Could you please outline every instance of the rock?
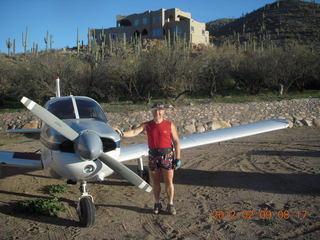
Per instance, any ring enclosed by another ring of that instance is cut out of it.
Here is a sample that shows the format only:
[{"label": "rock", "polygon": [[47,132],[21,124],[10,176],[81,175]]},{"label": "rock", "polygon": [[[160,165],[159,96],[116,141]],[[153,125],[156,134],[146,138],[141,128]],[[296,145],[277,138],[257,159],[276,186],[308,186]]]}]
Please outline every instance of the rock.
[{"label": "rock", "polygon": [[139,124],[133,124],[131,128],[131,129],[135,129],[139,127],[141,125]]},{"label": "rock", "polygon": [[301,122],[304,126],[312,127],[311,126],[313,125],[311,120],[306,119],[302,119]]},{"label": "rock", "polygon": [[205,130],[206,130],[204,126],[197,126],[196,131],[199,133],[205,132]]},{"label": "rock", "polygon": [[[203,127],[208,131],[221,128],[230,127],[230,123],[235,126],[257,121],[274,118],[283,118],[287,119],[289,123],[289,127],[298,126],[311,126],[320,127],[320,99],[295,99],[293,100],[283,100],[279,102],[257,102],[237,104],[220,103],[202,104],[194,104],[178,107],[168,109],[166,117],[168,120],[173,121],[178,128],[183,132],[191,133],[203,131]],[[38,120],[28,110],[22,112],[4,113],[0,114],[0,128],[4,131],[13,128],[34,128],[28,123]],[[139,124],[148,120],[153,119],[149,111],[136,111],[138,112],[107,113],[109,122],[118,126],[130,129],[132,125]],[[228,124],[220,124],[226,119]]]},{"label": "rock", "polygon": [[292,121],[291,120],[287,120],[288,124],[289,124],[288,127],[289,128],[293,128],[294,125]]},{"label": "rock", "polygon": [[294,125],[299,127],[303,127],[304,125],[301,120],[299,120],[295,119],[294,124]]},{"label": "rock", "polygon": [[169,104],[168,107],[169,109],[173,109],[175,107],[173,105]]},{"label": "rock", "polygon": [[317,127],[320,127],[320,119],[318,119],[314,118],[313,121],[313,125]]},{"label": "rock", "polygon": [[201,122],[196,122],[195,125],[196,127],[203,126],[203,123]]},{"label": "rock", "polygon": [[23,125],[22,129],[33,129],[38,128],[39,122],[37,121],[31,121],[31,122],[24,125]]},{"label": "rock", "polygon": [[294,115],[293,118],[294,123],[295,122],[300,121],[304,118],[303,117],[299,115]]},{"label": "rock", "polygon": [[231,126],[230,122],[222,121],[213,121],[211,122],[210,122],[207,124],[208,128],[208,130],[215,130],[225,128],[231,127]]},{"label": "rock", "polygon": [[185,128],[184,126],[185,132],[189,133],[193,133],[197,131],[196,130],[195,125],[191,124],[188,124],[190,125],[186,125]]},{"label": "rock", "polygon": [[232,127],[239,126],[241,124],[238,122],[233,122],[231,125]]}]

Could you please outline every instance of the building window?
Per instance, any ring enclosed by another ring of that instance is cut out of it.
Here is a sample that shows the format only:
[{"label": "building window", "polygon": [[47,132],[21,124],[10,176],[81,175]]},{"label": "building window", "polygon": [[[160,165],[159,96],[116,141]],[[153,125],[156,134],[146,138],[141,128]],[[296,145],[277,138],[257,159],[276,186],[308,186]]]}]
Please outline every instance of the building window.
[{"label": "building window", "polygon": [[116,33],[112,33],[112,39],[115,40],[116,40],[117,36],[117,34]]},{"label": "building window", "polygon": [[162,34],[162,29],[153,29],[152,34],[154,37],[161,36]]},{"label": "building window", "polygon": [[194,26],[191,26],[191,33],[194,33]]},{"label": "building window", "polygon": [[205,30],[202,30],[202,35],[205,36]]},{"label": "building window", "polygon": [[155,15],[157,16],[153,16],[153,23],[161,23],[162,17],[159,15]]},{"label": "building window", "polygon": [[134,22],[134,26],[138,26],[139,24],[139,19],[135,19]]},{"label": "building window", "polygon": [[178,26],[174,28],[174,33],[180,35],[182,34],[182,28],[179,26]]},{"label": "building window", "polygon": [[148,21],[147,17],[144,17],[143,19],[143,23],[145,26],[148,22]]}]

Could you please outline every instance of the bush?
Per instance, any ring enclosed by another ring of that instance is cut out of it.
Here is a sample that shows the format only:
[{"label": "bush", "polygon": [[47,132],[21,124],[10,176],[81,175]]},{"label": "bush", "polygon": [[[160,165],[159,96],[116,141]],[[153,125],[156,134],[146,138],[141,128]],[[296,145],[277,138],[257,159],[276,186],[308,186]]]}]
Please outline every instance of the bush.
[{"label": "bush", "polygon": [[204,94],[213,97],[230,87],[239,88],[255,95],[263,90],[273,90],[282,88],[284,93],[290,90],[320,89],[320,57],[319,53],[296,44],[287,45],[285,49],[272,46],[257,49],[251,46],[242,46],[238,44],[225,44],[219,47],[211,46],[194,47],[188,44],[182,39],[177,39],[173,41],[157,41],[153,44],[145,46],[137,41],[132,43],[125,43],[117,40],[109,46],[103,47],[96,45],[90,53],[83,53],[78,56],[67,53],[61,53],[54,51],[32,55],[33,54],[8,56],[0,55],[0,107],[6,99],[19,100],[22,96],[26,96],[42,104],[55,94],[55,85],[54,80],[57,75],[61,77],[61,95],[83,95],[91,97],[101,102],[107,102],[121,100],[129,100],[133,102],[149,101],[153,98],[171,98],[176,99],[183,95],[200,96]]},{"label": "bush", "polygon": [[67,186],[63,184],[57,184],[55,185],[48,185],[43,188],[43,192],[47,194],[53,195],[57,193],[65,193],[67,189]]},{"label": "bush", "polygon": [[48,199],[41,198],[37,198],[37,199],[28,200],[24,201],[18,203],[18,208],[24,212],[30,214],[37,214],[51,216],[57,216],[60,211],[64,211],[65,209],[64,208],[59,201],[58,198]]}]

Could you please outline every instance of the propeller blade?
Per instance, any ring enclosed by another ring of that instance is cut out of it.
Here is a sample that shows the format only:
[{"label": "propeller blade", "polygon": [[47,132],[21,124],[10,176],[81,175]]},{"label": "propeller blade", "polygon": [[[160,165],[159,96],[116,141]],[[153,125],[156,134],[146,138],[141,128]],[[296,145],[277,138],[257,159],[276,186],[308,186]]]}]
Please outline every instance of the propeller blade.
[{"label": "propeller blade", "polygon": [[99,160],[106,164],[109,167],[119,174],[131,183],[141,189],[147,192],[150,192],[152,189],[152,187],[140,177],[135,173],[124,165],[113,158],[104,153],[102,153],[99,158]]},{"label": "propeller blade", "polygon": [[72,141],[76,139],[79,135],[78,133],[61,120],[51,113],[46,109],[42,107],[33,101],[27,98],[28,97],[22,97],[21,101],[26,107],[28,109],[39,118],[52,128],[59,132],[61,134],[68,139]]}]

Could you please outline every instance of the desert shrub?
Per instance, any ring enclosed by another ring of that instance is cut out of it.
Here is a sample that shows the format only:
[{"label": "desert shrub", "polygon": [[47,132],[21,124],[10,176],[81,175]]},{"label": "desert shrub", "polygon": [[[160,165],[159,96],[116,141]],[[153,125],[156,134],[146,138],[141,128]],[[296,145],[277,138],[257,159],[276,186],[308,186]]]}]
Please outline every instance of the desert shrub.
[{"label": "desert shrub", "polygon": [[10,92],[13,87],[11,83],[10,78],[11,73],[14,68],[14,64],[6,59],[4,56],[1,56],[0,59],[0,107],[4,104],[4,100],[8,98],[10,98]]},{"label": "desert shrub", "polygon": [[53,195],[57,193],[65,193],[67,190],[67,185],[63,184],[58,184],[54,185],[48,185],[46,186],[42,189],[44,193],[48,194]]},{"label": "desert shrub", "polygon": [[247,52],[243,54],[242,53],[238,66],[232,70],[232,75],[235,79],[236,83],[239,87],[247,90],[251,94],[256,94],[266,87],[265,82],[269,75],[269,67],[267,63],[268,56],[263,52],[254,53],[252,52]]},{"label": "desert shrub", "polygon": [[303,47],[299,45],[293,44],[295,45],[290,45],[285,48],[278,48],[268,51],[268,59],[265,63],[268,67],[270,72],[267,84],[270,89],[278,87],[280,90],[280,94],[286,93],[291,89],[296,88],[301,91],[311,82],[316,80],[317,59],[318,55]]},{"label": "desert shrub", "polygon": [[130,100],[134,102],[148,101],[152,98],[170,98],[177,99],[181,96],[188,94],[199,96],[206,95],[212,97],[227,88],[239,88],[252,94],[256,94],[263,90],[280,90],[284,93],[292,89],[297,89],[301,92],[305,89],[320,89],[320,56],[318,52],[296,44],[288,45],[284,48],[272,46],[262,48],[246,47],[229,43],[218,47],[212,46],[193,47],[182,39],[158,41],[154,44],[143,45],[137,41],[131,43],[117,40],[108,46],[95,46],[91,52],[79,55],[54,51],[32,54],[8,56],[0,54],[0,107],[7,98],[19,100],[22,96],[26,96],[42,104],[55,94],[55,76],[61,76],[61,95],[85,95],[104,102],[123,100]]},{"label": "desert shrub", "polygon": [[52,216],[57,216],[59,212],[64,211],[64,208],[59,201],[58,198],[47,199],[41,198],[38,198],[34,199],[18,202],[17,206],[17,210],[30,214],[34,214]]},{"label": "desert shrub", "polygon": [[220,91],[226,88],[230,87],[230,74],[232,61],[236,60],[233,55],[233,53],[229,48],[223,47],[219,48],[213,47],[207,47],[201,57],[202,60],[197,60],[199,72],[198,75],[199,76],[198,87],[197,86],[198,91],[203,92],[208,96],[212,97]]}]

